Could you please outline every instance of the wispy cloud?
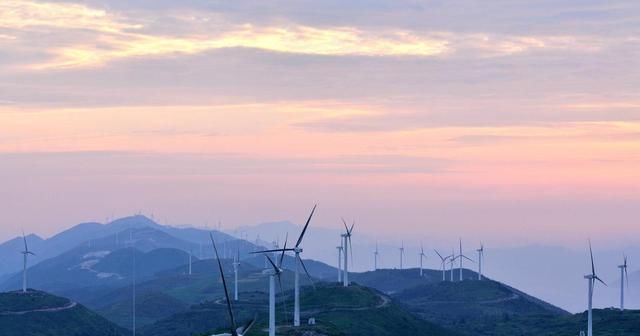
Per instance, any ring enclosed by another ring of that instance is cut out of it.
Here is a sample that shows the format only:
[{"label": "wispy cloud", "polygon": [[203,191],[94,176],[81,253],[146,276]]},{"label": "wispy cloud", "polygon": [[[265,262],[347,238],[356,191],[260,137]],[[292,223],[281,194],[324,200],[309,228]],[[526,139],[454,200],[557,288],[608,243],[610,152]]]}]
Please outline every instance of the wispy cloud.
[{"label": "wispy cloud", "polygon": [[4,28],[19,29],[57,28],[70,29],[85,29],[95,31],[111,33],[118,33],[124,30],[140,28],[140,25],[126,23],[115,15],[111,14],[104,10],[97,9],[69,2],[63,3],[54,3],[40,2],[25,0],[3,0],[0,4],[0,27]]},{"label": "wispy cloud", "polygon": [[[575,50],[585,52],[599,51],[605,43],[593,37],[558,35],[514,35],[491,33],[457,33],[437,30],[419,31],[397,27],[315,26],[290,22],[257,24],[228,22],[223,19],[215,21],[206,33],[200,30],[191,33],[184,31],[179,35],[160,34],[148,28],[149,22],[139,18],[134,20],[123,13],[115,13],[78,4],[64,3],[41,3],[28,0],[9,0],[0,4],[0,27],[21,31],[33,31],[50,30],[54,33],[66,30],[80,30],[93,33],[92,38],[79,41],[68,41],[47,50],[53,58],[27,67],[38,70],[104,66],[111,62],[132,58],[189,55],[227,48],[248,48],[283,53],[330,56],[409,57],[446,57],[450,56],[479,57],[509,56],[537,50]],[[191,23],[182,21],[187,26]]]},{"label": "wispy cloud", "polygon": [[[368,174],[445,174],[453,161],[431,157],[404,155],[355,155],[328,157],[292,156],[271,157],[236,153],[209,153],[205,154],[116,151],[63,151],[61,152],[36,152],[0,153],[0,157],[6,163],[3,169],[4,173],[24,174],[28,169],[32,175],[80,177],[93,174],[102,175],[140,175],[173,177],[180,176],[217,176],[269,174],[284,175],[295,173],[300,174],[328,174],[345,175]],[[39,165],[29,165],[34,161],[39,161]]]},{"label": "wispy cloud", "polygon": [[362,56],[435,56],[445,53],[448,49],[446,41],[433,38],[420,37],[404,31],[396,31],[381,33],[367,32],[352,28],[321,29],[303,26],[258,28],[248,23],[214,37],[172,37],[120,32],[119,34],[100,36],[97,41],[104,47],[95,47],[95,45],[77,45],[51,50],[56,57],[48,62],[31,66],[35,69],[66,68],[77,67],[100,66],[116,60],[136,57],[200,53],[212,50],[230,48],[252,48],[276,52],[333,56],[357,55]]}]

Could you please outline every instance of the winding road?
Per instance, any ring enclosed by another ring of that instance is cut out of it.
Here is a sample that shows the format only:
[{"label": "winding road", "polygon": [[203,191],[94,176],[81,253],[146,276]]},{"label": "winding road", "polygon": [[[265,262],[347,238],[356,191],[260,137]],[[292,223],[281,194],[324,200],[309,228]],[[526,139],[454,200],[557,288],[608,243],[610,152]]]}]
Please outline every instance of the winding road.
[{"label": "winding road", "polygon": [[67,305],[59,307],[47,308],[30,310],[13,312],[13,311],[4,312],[0,313],[0,315],[23,315],[28,313],[43,312],[47,313],[54,312],[58,312],[71,309],[77,306],[77,302],[69,302]]}]

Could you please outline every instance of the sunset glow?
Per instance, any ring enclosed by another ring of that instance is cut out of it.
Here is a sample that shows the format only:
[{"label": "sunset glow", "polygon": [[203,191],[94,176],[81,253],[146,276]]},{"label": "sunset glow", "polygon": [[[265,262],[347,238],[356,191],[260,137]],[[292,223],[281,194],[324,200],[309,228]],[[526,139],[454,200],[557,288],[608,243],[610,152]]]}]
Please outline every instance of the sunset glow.
[{"label": "sunset glow", "polygon": [[[346,13],[316,3],[317,11],[277,10],[266,5],[262,12],[239,12],[224,6],[159,5],[157,9],[113,2],[56,2],[12,0],[0,2],[0,153],[3,158],[0,173],[8,181],[3,192],[7,209],[0,217],[5,222],[44,228],[44,212],[58,224],[97,219],[90,216],[128,213],[142,209],[159,213],[173,221],[196,224],[223,217],[230,225],[292,217],[315,202],[323,203],[322,226],[339,226],[337,219],[346,212],[369,223],[367,234],[387,234],[392,214],[404,213],[403,226],[424,226],[422,205],[492,203],[491,215],[484,219],[496,233],[494,240],[531,239],[506,213],[514,201],[537,205],[553,201],[575,203],[603,200],[602,217],[612,210],[607,203],[638,201],[640,194],[640,75],[638,25],[633,26],[619,7],[597,6],[608,13],[608,31],[575,25],[570,19],[554,21],[545,8],[522,14],[517,7],[483,8],[480,15],[457,12],[446,3],[437,9],[394,2],[397,11],[357,8]],[[627,229],[640,234],[636,221],[629,217],[612,225],[606,235],[622,235]],[[552,237],[534,231],[542,240],[571,241],[575,238],[565,233]],[[100,190],[99,203],[85,204],[89,190]],[[453,23],[442,21],[440,15],[449,12],[465,17]],[[448,224],[461,219],[452,212],[437,219]],[[468,217],[461,225],[475,231],[479,223]],[[452,229],[446,227],[432,230],[433,237],[449,234]],[[64,210],[77,202],[83,208],[71,216]],[[579,15],[561,5],[556,15]],[[0,231],[5,238],[16,233],[14,226]],[[625,3],[618,5],[632,12],[638,5]],[[579,224],[596,231],[597,221]],[[503,18],[502,10],[521,20]],[[574,227],[578,222],[554,223]]]}]

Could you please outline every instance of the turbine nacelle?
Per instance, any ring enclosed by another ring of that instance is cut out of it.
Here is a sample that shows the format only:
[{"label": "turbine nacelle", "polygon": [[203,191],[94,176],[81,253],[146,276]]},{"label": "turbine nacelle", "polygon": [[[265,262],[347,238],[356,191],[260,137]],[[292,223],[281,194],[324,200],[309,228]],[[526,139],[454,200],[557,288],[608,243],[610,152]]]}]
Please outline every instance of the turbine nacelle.
[{"label": "turbine nacelle", "polygon": [[272,269],[274,268],[269,269],[265,269],[260,272],[264,275],[271,276],[275,276],[280,274],[283,273],[283,269],[282,269],[278,267],[277,269]]}]

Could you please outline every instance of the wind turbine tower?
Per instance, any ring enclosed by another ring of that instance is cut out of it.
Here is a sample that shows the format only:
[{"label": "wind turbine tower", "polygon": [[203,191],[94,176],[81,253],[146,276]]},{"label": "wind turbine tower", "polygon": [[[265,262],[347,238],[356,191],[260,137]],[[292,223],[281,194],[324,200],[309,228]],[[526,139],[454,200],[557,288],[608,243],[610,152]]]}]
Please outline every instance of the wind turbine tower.
[{"label": "wind turbine tower", "polygon": [[620,310],[624,312],[624,297],[625,291],[624,293],[625,283],[626,283],[627,287],[629,282],[628,280],[628,272],[627,274],[628,261],[626,256],[624,256],[624,260],[623,264],[618,266],[619,269],[620,267],[620,275],[621,279],[620,288]]},{"label": "wind turbine tower", "polygon": [[234,273],[234,300],[238,302],[238,270],[240,263],[240,252],[238,247],[237,253],[234,259],[233,265]]},{"label": "wind turbine tower", "polygon": [[269,263],[273,268],[265,270],[269,277],[269,336],[275,336],[276,327],[275,324],[275,279],[277,276],[280,283],[281,279],[280,276],[282,272],[281,268],[275,265],[275,264],[267,254],[265,254]]},{"label": "wind turbine tower", "polygon": [[376,248],[373,254],[374,254],[374,270],[375,272],[378,268],[378,258],[379,252],[378,248],[378,244],[376,241]]},{"label": "wind turbine tower", "polygon": [[483,278],[482,270],[482,266],[484,255],[484,247],[482,243],[479,249],[477,250],[478,254],[478,280],[482,280]]},{"label": "wind turbine tower", "polygon": [[449,258],[450,256],[443,257],[438,251],[434,249],[435,253],[438,255],[441,260],[442,276],[442,281],[446,281],[446,262]]},{"label": "wind turbine tower", "polygon": [[[346,232],[340,236],[344,237],[343,238],[344,252],[344,263],[343,286],[348,287],[350,283],[348,276],[349,276],[348,269],[348,255],[350,252],[352,257],[353,255],[351,241],[352,232],[355,224],[354,222],[349,229],[344,219],[342,219]],[[353,256],[352,259],[353,262]]]},{"label": "wind turbine tower", "polygon": [[303,238],[311,220],[316,209],[317,205],[314,205],[312,210],[293,250],[295,254],[295,267],[294,290],[294,326],[296,327],[300,326],[300,295],[299,274],[300,272],[299,267],[301,264],[309,279],[311,280],[311,277],[308,272],[300,256],[303,250],[300,246],[302,242]]},{"label": "wind turbine tower", "polygon": [[188,274],[191,275],[192,275],[192,250],[190,250],[189,255],[189,270]]},{"label": "wind turbine tower", "polygon": [[137,335],[136,334],[136,254],[135,243],[132,238],[131,240],[132,246],[133,259],[132,282],[133,282],[132,287],[132,332],[133,336]]},{"label": "wind turbine tower", "polygon": [[402,240],[402,244],[400,248],[399,247],[400,255],[400,270],[403,270],[403,265],[404,249],[404,243]]},{"label": "wind turbine tower", "polygon": [[23,282],[22,289],[23,293],[27,293],[27,267],[28,255],[34,255],[35,257],[35,253],[34,253],[28,249],[27,241],[23,231],[23,233],[24,251],[20,252],[23,254]]},{"label": "wind turbine tower", "polygon": [[588,280],[588,321],[587,336],[593,336],[593,330],[592,326],[593,322],[592,317],[592,308],[594,288],[596,280],[600,282],[606,286],[606,284],[596,275],[591,244],[589,240],[589,248],[591,260],[591,274],[585,275],[584,278]]},{"label": "wind turbine tower", "polygon": [[454,277],[453,273],[455,261],[458,257],[456,256],[455,255],[454,249],[452,249],[452,253],[450,259],[450,281],[452,282],[454,281]]},{"label": "wind turbine tower", "polygon": [[336,248],[338,251],[338,283],[342,282],[342,254],[343,248],[342,243],[343,245],[342,237],[341,239],[341,245],[336,247]]},{"label": "wind turbine tower", "polygon": [[462,243],[460,238],[459,243],[459,255],[456,257],[460,258],[459,265],[459,280],[462,281],[463,281],[463,259],[466,259],[472,262],[473,262],[473,260],[464,255],[462,251]]},{"label": "wind turbine tower", "polygon": [[426,257],[425,252],[424,254],[424,249],[421,243],[421,251],[419,255],[420,261],[420,274],[421,278],[423,275],[423,258]]}]

